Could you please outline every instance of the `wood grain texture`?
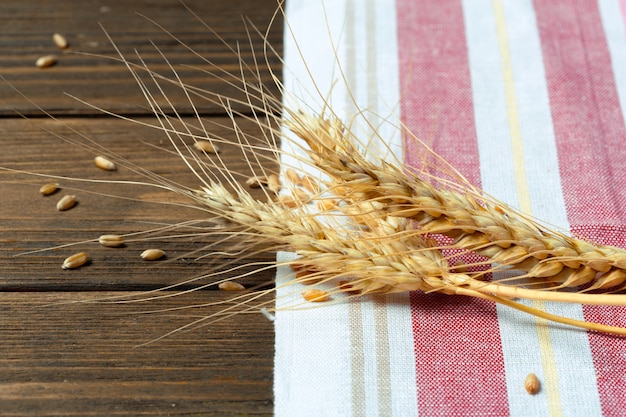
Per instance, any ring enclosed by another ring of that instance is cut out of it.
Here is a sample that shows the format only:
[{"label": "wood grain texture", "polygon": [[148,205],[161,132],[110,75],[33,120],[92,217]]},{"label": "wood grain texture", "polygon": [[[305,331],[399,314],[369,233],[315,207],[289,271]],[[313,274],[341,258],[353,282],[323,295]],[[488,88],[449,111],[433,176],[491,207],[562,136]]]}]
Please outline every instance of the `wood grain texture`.
[{"label": "wood grain texture", "polygon": [[187,323],[190,317],[161,314],[137,315],[132,313],[155,309],[218,301],[224,294],[216,291],[205,291],[182,297],[131,305],[74,304],[58,305],[54,303],[91,299],[95,296],[122,295],[118,293],[89,292],[49,293],[5,293],[0,299],[0,329],[2,336],[0,347],[0,406],[3,415],[22,416],[67,415],[102,416],[125,415],[271,415],[271,399],[268,388],[271,384],[272,366],[271,357],[273,349],[271,324],[242,316],[230,317],[227,324],[219,323],[141,347],[137,346],[160,336],[163,331]]},{"label": "wood grain texture", "polygon": [[[267,41],[281,53],[282,24],[280,17],[270,25],[277,6],[276,0],[184,1],[203,21],[198,20],[185,8],[180,0],[113,0],[105,2],[94,0],[77,2],[40,0],[36,1],[4,1],[0,3],[0,40],[1,74],[14,86],[45,109],[56,114],[93,114],[92,110],[71,100],[61,100],[64,93],[76,95],[90,103],[117,113],[132,114],[145,114],[145,104],[126,68],[118,62],[119,58],[105,32],[109,33],[114,43],[129,60],[137,63],[141,60],[156,72],[172,75],[167,65],[172,65],[183,81],[191,85],[228,96],[241,98],[242,94],[212,73],[229,79],[228,73],[239,77],[240,63],[234,49],[247,65],[253,65],[254,58],[263,59],[263,37],[254,31],[268,34]],[[29,103],[15,94],[4,82],[0,87],[0,115],[12,115],[17,110],[29,115],[37,114]],[[34,65],[38,57],[53,54],[59,58],[56,66],[41,70]],[[65,51],[59,51],[51,38],[54,32],[64,34],[71,47]],[[182,95],[173,94],[174,103],[180,112],[188,112],[192,109]],[[262,80],[269,87],[272,83],[268,72],[261,67]],[[222,111],[218,104],[200,109],[206,113]],[[279,59],[269,55],[270,62],[279,70]],[[223,39],[210,33],[208,26]]]},{"label": "wood grain texture", "polygon": [[[65,117],[56,121],[45,119],[1,119],[0,138],[4,151],[0,158],[0,167],[42,174],[37,176],[0,170],[1,219],[6,219],[0,229],[0,253],[3,260],[0,287],[6,290],[20,289],[69,291],[109,290],[113,287],[142,290],[170,285],[221,267],[230,259],[223,254],[197,259],[205,247],[224,236],[209,234],[216,228],[211,215],[192,206],[193,202],[177,194],[150,186],[109,183],[92,183],[83,181],[124,181],[147,182],[144,177],[132,171],[133,165],[120,165],[116,171],[103,171],[95,166],[93,153],[74,144],[66,143],[54,135],[72,139],[76,134],[70,128],[93,140],[111,152],[124,157],[127,162],[196,190],[201,184],[182,159],[173,153],[174,149],[162,132],[119,119],[79,119]],[[243,180],[252,174],[236,145],[221,144],[220,156],[232,171],[241,173]],[[123,248],[107,248],[96,243],[99,235],[137,233],[155,230],[150,236],[130,237]],[[76,252],[89,252],[91,259],[89,267],[69,271],[61,269],[62,260]],[[152,263],[141,260],[138,254],[152,246],[167,252],[166,259]],[[66,212],[56,210],[56,202],[67,194],[76,196],[77,205]],[[272,273],[256,274],[243,280],[245,285],[255,285],[270,281]],[[50,182],[57,182],[61,188],[53,195],[43,196],[38,192],[40,186]],[[201,221],[196,226],[161,232],[157,229],[185,221]],[[250,133],[258,131],[257,125],[241,119],[238,126]],[[234,135],[229,129],[213,127],[212,134],[228,137]],[[227,251],[236,249],[237,241],[222,244],[213,250]],[[273,253],[253,256],[249,261],[271,261]],[[212,121],[227,125],[229,121],[226,117],[211,117]],[[261,190],[249,190],[260,198],[264,197]],[[184,233],[194,236],[178,238],[173,237]],[[76,243],[53,250],[45,249]],[[195,236],[199,232],[206,232],[202,237]],[[85,143],[84,138],[73,138]],[[149,237],[155,242],[145,242]]]},{"label": "wood grain texture", "polygon": [[[241,95],[216,77],[186,65],[199,66],[204,70],[238,72],[240,64],[234,54],[218,40],[176,0],[148,1],[8,1],[0,3],[0,73],[8,82],[0,81],[0,167],[42,173],[35,176],[0,170],[0,415],[25,416],[68,415],[103,416],[142,415],[253,416],[272,415],[273,325],[260,314],[238,315],[140,346],[199,318],[218,312],[233,294],[211,288],[141,303],[90,303],[108,297],[141,298],[147,291],[182,283],[177,289],[189,289],[210,281],[202,276],[235,260],[220,255],[197,259],[198,254],[219,236],[176,238],[161,233],[153,242],[129,241],[123,248],[104,248],[93,241],[101,234],[138,232],[186,220],[203,220],[209,215],[196,209],[151,202],[187,203],[182,197],[151,187],[52,179],[57,176],[99,180],[140,180],[132,164],[194,188],[200,182],[174,154],[161,131],[105,116],[62,94],[68,92],[112,112],[130,115],[142,122],[155,123],[127,68],[111,59],[78,53],[115,56],[115,51],[98,25],[100,21],[126,55],[137,49],[154,70],[168,72],[160,50],[188,82],[221,94]],[[253,52],[261,58],[264,44],[258,37],[250,44],[242,19],[244,15],[265,32],[277,5],[274,0],[236,0],[225,2],[185,1],[233,47],[239,43],[245,62],[252,62]],[[195,103],[212,134],[236,141],[223,110],[215,104],[199,101]],[[130,162],[111,173],[94,167],[94,153],[61,138],[86,144],[88,138]],[[249,170],[235,145],[223,144],[220,155],[244,180]],[[60,269],[64,257],[79,251],[88,251],[92,260],[87,266],[71,271]],[[251,275],[242,281],[247,287],[272,288],[273,270]],[[166,250],[167,258],[157,262],[142,261],[138,254],[151,245]],[[143,16],[158,22],[210,61],[205,63]],[[55,202],[65,194],[75,194],[79,205],[65,212],[56,211]],[[177,109],[188,115],[192,108],[178,89],[168,90]],[[282,20],[275,20],[267,38],[281,52]],[[38,56],[57,53],[58,65],[41,70],[33,65]],[[67,36],[72,52],[57,51],[50,36],[56,31]],[[61,191],[49,196],[39,195],[38,188],[49,180],[61,183]],[[248,261],[270,262],[275,256],[271,252],[255,254]],[[251,135],[262,136],[254,124],[241,120],[241,127]],[[43,116],[36,106],[17,93],[10,84],[58,120]],[[280,75],[279,59],[271,58],[272,71]],[[74,242],[73,246],[24,254]],[[220,251],[236,248],[235,242],[219,246]],[[259,301],[272,304],[270,294]],[[196,309],[179,308],[203,304]],[[278,169],[269,162],[265,169]],[[184,121],[197,124],[191,116]]]}]

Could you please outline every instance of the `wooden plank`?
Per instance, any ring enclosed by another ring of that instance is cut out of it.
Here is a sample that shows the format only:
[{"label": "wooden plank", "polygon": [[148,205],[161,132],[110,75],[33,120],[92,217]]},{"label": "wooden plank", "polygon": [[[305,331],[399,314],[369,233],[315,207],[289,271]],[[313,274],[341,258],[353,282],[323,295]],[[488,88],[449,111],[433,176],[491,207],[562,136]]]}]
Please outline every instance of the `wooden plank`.
[{"label": "wooden plank", "polygon": [[[96,105],[117,113],[142,114],[146,113],[140,91],[125,67],[114,59],[118,55],[98,24],[102,24],[124,55],[136,63],[135,50],[153,70],[171,77],[171,72],[161,53],[165,56],[186,83],[210,92],[242,98],[236,87],[229,85],[210,73],[214,72],[225,78],[221,70],[239,77],[239,58],[228,48],[237,49],[243,61],[251,65],[255,58],[262,61],[264,45],[262,38],[255,34],[249,37],[243,21],[248,19],[264,33],[270,27],[267,40],[281,52],[282,20],[280,16],[269,26],[278,3],[274,0],[234,0],[226,2],[184,1],[205,23],[198,21],[179,0],[153,1],[132,1],[114,0],[103,2],[94,0],[77,2],[37,0],[33,1],[4,1],[0,3],[0,56],[2,60],[0,74],[12,85],[45,109],[56,114],[94,114],[93,110],[69,99],[61,100],[63,93],[67,92]],[[29,115],[37,114],[32,105],[13,91],[7,83],[0,82],[0,115],[14,115],[16,110]],[[191,107],[184,97],[173,89],[166,89],[179,112],[189,112]],[[43,70],[36,67],[34,63],[39,56],[54,54],[58,56],[58,65]],[[60,32],[69,40],[71,47],[69,51],[60,51],[53,45],[51,34]],[[198,104],[204,113],[221,112],[220,105],[205,103]],[[269,57],[276,74],[280,77],[280,61],[275,57]],[[268,88],[273,84],[267,71],[261,70],[261,77]],[[152,19],[179,38],[175,39],[146,18]],[[212,28],[223,37],[223,41],[211,34],[204,23]],[[194,55],[186,46],[192,48],[199,56]]]},{"label": "wooden plank", "polygon": [[[3,293],[0,297],[0,411],[2,415],[23,416],[79,415],[84,416],[151,415],[259,416],[272,414],[272,391],[271,370],[273,350],[273,332],[271,323],[259,314],[234,316],[206,327],[182,333],[139,347],[138,345],[162,336],[165,329],[174,329],[196,318],[181,311],[176,314],[135,314],[148,309],[162,309],[225,300],[224,292],[201,291],[182,296],[152,301],[146,304],[87,304],[70,302],[93,299],[95,293]],[[222,307],[208,307],[192,313],[198,315],[217,311]],[[118,293],[96,293],[100,296],[122,295]]]}]

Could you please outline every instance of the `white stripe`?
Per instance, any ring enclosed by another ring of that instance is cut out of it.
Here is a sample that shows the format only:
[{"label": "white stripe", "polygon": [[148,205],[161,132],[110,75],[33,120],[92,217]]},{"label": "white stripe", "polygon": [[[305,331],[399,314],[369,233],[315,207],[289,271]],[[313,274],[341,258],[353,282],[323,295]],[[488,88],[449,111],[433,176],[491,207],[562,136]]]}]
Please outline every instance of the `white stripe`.
[{"label": "white stripe", "polygon": [[[557,157],[539,39],[531,1],[503,0],[503,5],[506,22],[509,49],[514,76],[516,100],[524,151],[524,159],[533,215],[564,228],[568,227],[564,203],[561,191]],[[512,148],[507,115],[498,42],[491,0],[468,1],[464,4],[473,88],[483,187],[485,191],[513,206],[518,206]],[[498,311],[507,381],[511,415],[548,415],[548,407],[545,389],[533,398],[523,391],[523,381],[527,373],[534,372],[543,380],[539,341],[534,320],[526,315],[499,306]],[[550,331],[559,383],[563,415],[600,415],[600,409],[588,340],[585,332],[552,325]],[[548,310],[554,313],[582,319],[582,308],[576,305],[549,305]]]},{"label": "white stripe", "polygon": [[[347,1],[315,2],[304,0],[290,0],[287,4],[286,19],[292,30],[286,29],[284,41],[285,68],[283,79],[287,94],[285,101],[289,106],[291,97],[297,97],[315,111],[320,111],[325,99],[329,99],[338,116],[349,121],[354,115],[354,108],[367,108],[375,114],[390,118],[395,125],[378,126],[377,130],[386,143],[379,148],[390,147],[395,153],[395,157],[401,160],[402,139],[397,128],[399,113],[398,63],[395,6],[394,0],[374,1],[376,28],[366,28],[364,1],[355,2],[349,9]],[[278,311],[276,315],[275,415],[279,417],[296,416],[353,416],[351,392],[351,359],[354,352],[350,352],[349,308],[346,303],[332,306],[325,305],[308,311]],[[378,404],[376,351],[382,343],[391,343],[390,351],[391,401],[394,415],[414,414],[417,408],[415,394],[415,363],[408,296],[394,296],[395,302],[387,307],[388,333],[391,340],[380,340],[375,335],[373,301],[363,300],[361,307],[363,330],[366,401],[365,408],[367,415],[376,415]],[[287,303],[299,303],[299,298],[295,286],[281,287],[291,276],[289,270],[282,269],[277,275],[277,306]],[[348,64],[355,65],[357,78],[345,81],[355,89],[356,106],[350,105],[342,74]],[[366,71],[367,57],[358,52],[356,61],[347,63],[340,58],[353,55],[349,48],[370,53],[377,53],[375,71]],[[375,30],[375,43],[381,47],[374,51],[365,44],[367,31]],[[357,18],[352,26],[354,30],[350,37],[346,32],[346,19]],[[295,159],[285,156],[280,163],[299,165]],[[360,132],[369,135],[373,132],[362,124]],[[345,45],[347,37],[356,40],[354,45]],[[346,10],[354,10],[355,16],[346,16]],[[366,91],[370,85],[378,86],[376,91]],[[342,63],[337,65],[334,49]],[[368,79],[369,74],[376,74],[376,80]],[[373,117],[373,123],[378,124],[380,119]],[[371,108],[373,102],[378,108]]]},{"label": "white stripe", "polygon": [[517,195],[515,188],[515,173],[513,169],[513,154],[509,133],[501,67],[495,22],[491,0],[463,0],[463,6],[473,98],[476,130],[478,141],[482,188],[502,201],[513,206],[518,206]]},{"label": "white stripe", "polygon": [[626,117],[626,80],[626,29],[624,25],[624,18],[619,0],[601,0],[598,3],[603,26],[611,59],[613,73],[615,78],[616,86],[622,114]]},{"label": "white stripe", "polygon": [[409,293],[389,295],[387,308],[389,343],[394,348],[390,348],[390,363],[392,395],[392,408],[394,416],[418,416],[416,388],[416,367],[414,349],[414,341],[412,329],[412,318],[409,303]]},{"label": "white stripe", "polygon": [[[347,310],[344,305],[326,305],[322,308],[314,308],[310,310],[296,310],[280,311],[281,306],[293,306],[302,303],[299,285],[286,285],[293,277],[293,273],[287,266],[277,271],[277,309],[275,321],[276,342],[274,382],[276,416],[352,416],[351,402],[346,399],[346,387],[349,387],[351,364],[351,354],[349,340],[350,330]],[[293,258],[293,254],[279,253],[277,258],[279,262]]]}]

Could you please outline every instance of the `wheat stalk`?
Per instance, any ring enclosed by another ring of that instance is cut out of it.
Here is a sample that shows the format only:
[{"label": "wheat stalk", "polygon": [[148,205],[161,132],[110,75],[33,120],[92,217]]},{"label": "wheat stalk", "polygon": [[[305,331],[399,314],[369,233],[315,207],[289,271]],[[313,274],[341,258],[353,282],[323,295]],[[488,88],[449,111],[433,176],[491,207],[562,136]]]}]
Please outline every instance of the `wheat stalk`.
[{"label": "wheat stalk", "polygon": [[[480,192],[431,150],[424,146],[425,155],[435,160],[431,165],[448,174],[447,178],[374,157],[367,150],[369,144],[327,108],[316,113],[301,109],[296,97],[294,108],[283,108],[281,100],[271,95],[258,81],[258,62],[251,66],[240,60],[240,77],[222,73],[225,82],[239,81],[246,100],[233,100],[184,84],[173,69],[170,77],[155,73],[142,61],[133,65],[118,51],[120,60],[133,76],[157,119],[155,127],[164,133],[201,184],[196,189],[188,188],[135,166],[114,155],[106,156],[121,167],[131,169],[147,178],[145,183],[186,196],[201,210],[239,227],[217,231],[228,238],[242,236],[248,241],[244,249],[270,244],[272,249],[294,251],[299,257],[290,263],[297,272],[294,282],[308,283],[317,282],[332,288],[332,292],[356,296],[379,292],[419,291],[472,296],[497,302],[550,320],[599,331],[626,334],[626,329],[578,321],[552,315],[510,300],[514,298],[626,306],[626,296],[618,294],[591,294],[591,290],[618,292],[626,288],[626,250],[593,244],[553,230]],[[197,112],[198,127],[187,124],[166,97],[160,83],[177,84],[194,109],[193,97],[222,105],[230,117],[242,156],[259,176],[267,176],[264,161],[276,162],[281,158],[280,141],[293,141],[293,148],[304,153],[293,155],[302,165],[318,168],[328,179],[309,189],[309,194],[300,193],[303,184],[289,184],[285,192],[292,195],[276,199],[273,192],[266,192],[267,201],[256,200],[241,184],[241,177],[226,166],[218,153],[208,160],[193,153],[185,140],[206,141],[213,146],[223,143],[227,139],[211,137]],[[264,144],[258,146],[252,134],[244,132],[238,123],[240,119],[251,120],[263,129]],[[521,271],[507,280],[487,281],[487,274],[506,269]],[[99,153],[105,151],[83,136],[87,143],[78,145]],[[459,264],[467,253],[478,253],[482,259]],[[588,285],[584,292],[559,291],[559,289]],[[233,111],[232,103],[248,106],[248,113]],[[304,145],[282,131],[283,125],[304,141]],[[273,76],[280,91],[285,92],[277,76]],[[313,210],[317,203],[331,209]],[[331,200],[339,203],[328,206],[322,204]],[[436,240],[437,236],[446,236],[447,241]],[[141,78],[140,71],[147,75],[147,82]]]},{"label": "wheat stalk", "polygon": [[[185,85],[182,81],[154,74],[145,64],[132,65],[120,55],[140,86],[159,123],[158,128],[167,134],[181,156],[190,159],[189,166],[203,184],[200,190],[171,189],[186,195],[204,210],[241,228],[224,232],[255,238],[257,243],[295,252],[299,258],[291,263],[298,272],[295,282],[322,282],[333,287],[332,292],[361,295],[378,292],[421,291],[463,295],[487,299],[545,318],[579,327],[626,335],[626,329],[578,321],[552,315],[510,300],[515,298],[595,304],[626,305],[626,295],[559,292],[561,288],[590,284],[590,289],[618,291],[626,280],[626,250],[593,244],[550,229],[482,193],[466,181],[443,160],[425,146],[425,152],[431,155],[442,170],[453,174],[450,180],[425,172],[415,173],[409,167],[371,157],[367,150],[369,142],[363,140],[327,108],[318,114],[283,107],[282,103],[254,81],[256,70],[240,65],[252,73],[253,81],[241,80],[247,101],[237,103],[249,106],[251,116],[233,110],[229,100]],[[188,137],[216,142],[203,127],[199,132],[187,127],[181,130],[176,123],[186,126],[181,117],[170,117],[138,74],[138,70],[145,71],[160,93],[159,81],[179,85],[192,104],[191,95],[222,104],[230,116],[243,158],[263,176],[267,176],[262,163],[269,152],[277,163],[281,155],[279,141],[293,141],[292,147],[308,156],[293,155],[302,165],[315,167],[329,178],[322,189],[303,198],[297,193],[298,185],[292,184],[286,188],[291,197],[274,199],[274,193],[268,193],[265,203],[254,199],[219,157],[209,162],[187,155],[181,144]],[[265,145],[260,146],[239,127],[239,119],[252,120],[264,130]],[[329,199],[329,195],[341,201],[337,213],[323,219],[310,208]],[[485,281],[486,274],[504,269],[523,271],[511,279],[491,282]],[[464,258],[457,253],[475,252],[486,258],[467,265],[457,263]],[[432,235],[443,235],[452,240],[447,243],[434,243]],[[304,146],[279,127],[284,126],[305,142]],[[461,273],[465,266],[479,271]],[[453,255],[445,255],[451,250],[458,252]],[[276,76],[278,88],[284,90]]]}]

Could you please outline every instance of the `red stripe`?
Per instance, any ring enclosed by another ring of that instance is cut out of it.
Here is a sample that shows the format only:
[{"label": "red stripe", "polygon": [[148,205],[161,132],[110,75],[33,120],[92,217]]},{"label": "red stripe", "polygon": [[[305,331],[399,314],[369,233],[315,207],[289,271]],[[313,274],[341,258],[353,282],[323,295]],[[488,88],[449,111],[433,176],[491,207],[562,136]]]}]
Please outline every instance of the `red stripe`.
[{"label": "red stripe", "polygon": [[[559,159],[559,165],[568,218],[573,232],[600,243],[624,245],[626,232],[626,132],[615,85],[610,56],[597,4],[584,0],[571,0],[555,2],[551,0],[536,0],[535,5],[540,35]],[[604,415],[622,415],[626,409],[626,354],[626,340],[590,332],[589,337],[597,377],[601,403]],[[586,320],[626,326],[626,312],[625,308],[600,307],[584,307]]]},{"label": "red stripe", "polygon": [[[402,119],[410,131],[430,145],[475,184],[479,186],[480,170],[474,120],[470,75],[461,3],[456,0],[398,0],[397,5]],[[413,293],[411,296],[419,415],[507,415],[509,410],[502,352],[496,310],[493,304],[463,297],[432,294]],[[424,152],[408,138],[405,142],[405,158],[408,165],[422,167]]]}]

